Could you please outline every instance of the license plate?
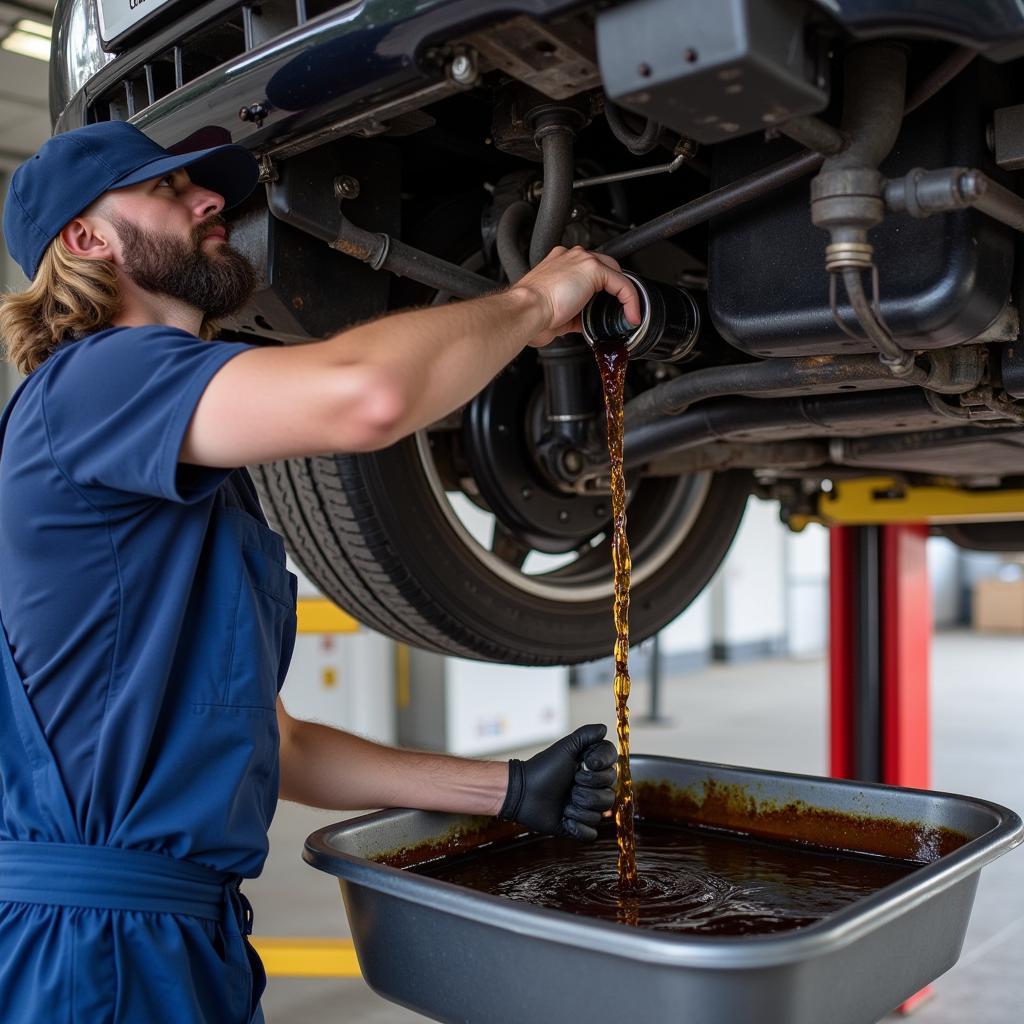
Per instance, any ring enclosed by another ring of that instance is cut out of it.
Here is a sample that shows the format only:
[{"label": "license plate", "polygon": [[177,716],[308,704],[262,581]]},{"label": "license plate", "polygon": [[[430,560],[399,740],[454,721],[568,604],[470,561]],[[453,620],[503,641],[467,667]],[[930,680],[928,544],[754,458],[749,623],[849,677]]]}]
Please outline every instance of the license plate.
[{"label": "license plate", "polygon": [[98,5],[100,19],[101,37],[106,45],[121,41],[128,32],[157,11],[168,6],[177,0],[99,0]]}]

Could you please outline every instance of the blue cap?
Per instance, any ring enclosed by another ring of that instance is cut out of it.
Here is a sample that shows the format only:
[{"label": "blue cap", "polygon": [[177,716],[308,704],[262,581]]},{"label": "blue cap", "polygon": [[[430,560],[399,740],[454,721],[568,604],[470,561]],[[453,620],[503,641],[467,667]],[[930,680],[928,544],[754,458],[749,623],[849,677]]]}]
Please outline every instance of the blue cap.
[{"label": "blue cap", "polygon": [[179,168],[188,168],[191,180],[225,197],[225,209],[239,204],[250,194],[258,179],[258,163],[244,147],[230,144],[179,154],[164,149],[131,124],[119,120],[88,125],[50,138],[35,155],[18,167],[11,180],[3,213],[3,230],[8,250],[30,280],[34,278],[46,248],[67,223],[108,190],[125,187],[165,175]]}]

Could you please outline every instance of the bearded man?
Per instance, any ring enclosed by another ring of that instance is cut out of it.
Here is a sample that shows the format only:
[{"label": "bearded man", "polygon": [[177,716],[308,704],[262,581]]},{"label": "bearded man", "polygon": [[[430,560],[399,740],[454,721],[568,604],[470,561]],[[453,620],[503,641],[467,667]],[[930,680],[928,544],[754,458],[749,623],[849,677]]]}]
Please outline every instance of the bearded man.
[{"label": "bearded man", "polygon": [[616,295],[638,323],[637,296],[612,259],[559,247],[514,287],[486,298],[390,316],[311,344],[273,348],[213,339],[213,320],[243,306],[254,285],[254,269],[230,245],[222,210],[242,201],[257,184],[257,164],[240,146],[173,155],[124,122],[93,124],[50,140],[14,174],[3,215],[6,245],[32,283],[2,302],[0,329],[9,358],[27,375],[0,420],[0,787],[0,1005],[5,1021],[229,1023],[261,1020],[262,967],[247,940],[252,915],[238,882],[259,873],[267,853],[267,831],[278,797],[333,809],[393,806],[500,815],[532,829],[587,840],[612,801],[616,752],[599,725],[582,727],[526,762],[479,762],[388,748],[286,715],[278,697],[295,637],[295,579],[285,568],[283,542],[266,524],[244,465],[292,457],[380,449],[464,404],[526,345],[540,346],[576,326],[585,301],[602,288]]}]

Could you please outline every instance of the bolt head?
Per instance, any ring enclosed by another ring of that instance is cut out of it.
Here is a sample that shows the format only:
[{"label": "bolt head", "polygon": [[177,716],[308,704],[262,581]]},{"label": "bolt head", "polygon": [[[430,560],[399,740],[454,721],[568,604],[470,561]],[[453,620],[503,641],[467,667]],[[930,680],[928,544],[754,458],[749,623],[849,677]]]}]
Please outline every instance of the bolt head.
[{"label": "bolt head", "polygon": [[274,162],[269,156],[265,155],[260,158],[259,165],[259,179],[260,183],[275,182],[279,179],[278,171]]},{"label": "bolt head", "polygon": [[243,107],[239,110],[239,118],[243,121],[256,123],[257,127],[261,127],[263,121],[268,115],[268,105],[264,102],[255,102],[247,106]]},{"label": "bolt head", "polygon": [[355,199],[360,193],[360,184],[358,180],[351,176],[347,175],[337,177],[334,181],[334,188],[335,196],[340,199]]},{"label": "bolt head", "polygon": [[682,156],[689,159],[696,155],[698,149],[698,145],[693,139],[686,137],[682,137],[674,148],[674,156]]},{"label": "bolt head", "polygon": [[581,471],[583,467],[583,458],[580,452],[573,450],[567,450],[563,456],[563,465],[566,471],[570,473],[575,474]]},{"label": "bolt head", "polygon": [[458,54],[452,60],[450,68],[450,72],[453,79],[458,82],[464,84],[468,84],[475,80],[476,76],[476,69],[473,60],[466,54]]}]

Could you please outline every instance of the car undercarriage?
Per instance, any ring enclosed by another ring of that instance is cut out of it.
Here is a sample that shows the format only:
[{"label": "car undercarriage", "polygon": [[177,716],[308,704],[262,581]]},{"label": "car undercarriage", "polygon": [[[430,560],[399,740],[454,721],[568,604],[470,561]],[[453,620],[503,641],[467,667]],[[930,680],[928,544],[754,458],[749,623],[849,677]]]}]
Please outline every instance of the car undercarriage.
[{"label": "car undercarriage", "polygon": [[[785,520],[807,521],[838,481],[884,476],[894,488],[941,484],[980,494],[1024,486],[1024,349],[1019,340],[1020,235],[1024,222],[1017,172],[1024,164],[1024,99],[1014,84],[1024,51],[1024,19],[1012,3],[923,6],[904,2],[743,0],[717,6],[689,0],[636,0],[623,4],[414,2],[160,4],[110,38],[103,2],[75,0],[57,6],[51,106],[57,131],[98,119],[129,119],[164,145],[188,149],[232,138],[259,156],[264,186],[232,220],[232,242],[258,266],[261,285],[248,307],[222,325],[225,336],[269,344],[304,343],[394,309],[480,296],[517,280],[555,245],[579,245],[611,255],[634,274],[684,296],[693,318],[684,343],[656,346],[631,359],[627,385],[625,454],[634,573],[633,634],[639,641],[675,618],[708,583],[728,549],[750,494],[778,500]],[[466,407],[384,452],[293,460],[252,469],[268,513],[306,574],[363,623],[411,644],[461,656],[534,664],[587,660],[607,653],[610,635],[609,486],[600,387],[592,353],[578,334],[522,355]],[[949,533],[971,546],[1024,547],[1024,530],[978,523]]]}]

